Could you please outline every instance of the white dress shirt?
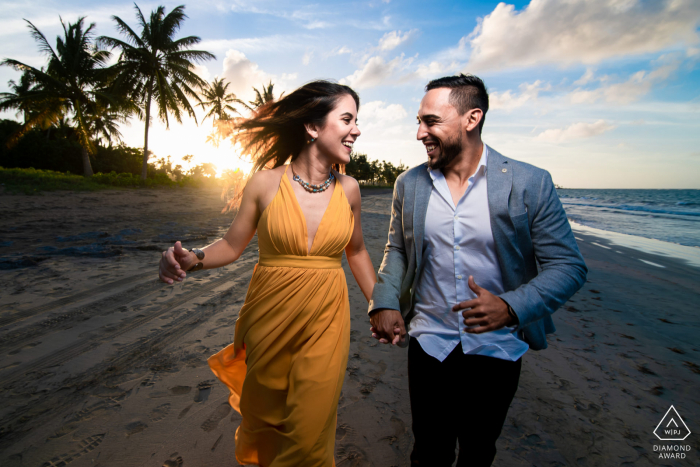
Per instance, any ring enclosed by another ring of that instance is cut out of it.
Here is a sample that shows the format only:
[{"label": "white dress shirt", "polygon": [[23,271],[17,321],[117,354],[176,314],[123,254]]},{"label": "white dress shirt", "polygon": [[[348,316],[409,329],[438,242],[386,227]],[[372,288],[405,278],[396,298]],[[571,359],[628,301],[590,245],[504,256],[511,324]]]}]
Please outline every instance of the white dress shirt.
[{"label": "white dress shirt", "polygon": [[422,255],[425,265],[417,282],[415,294],[415,315],[410,322],[408,334],[419,341],[426,353],[443,361],[460,342],[464,354],[477,354],[515,361],[523,355],[529,347],[519,336],[514,327],[506,327],[496,331],[477,334],[466,333],[462,313],[450,310],[458,302],[476,298],[476,294],[468,287],[468,279],[471,274],[478,285],[496,296],[504,292],[501,273],[495,248],[490,222],[486,177],[488,150],[485,144],[477,170],[469,179],[469,185],[456,207],[444,176],[440,170],[429,170],[433,183],[426,217]]}]

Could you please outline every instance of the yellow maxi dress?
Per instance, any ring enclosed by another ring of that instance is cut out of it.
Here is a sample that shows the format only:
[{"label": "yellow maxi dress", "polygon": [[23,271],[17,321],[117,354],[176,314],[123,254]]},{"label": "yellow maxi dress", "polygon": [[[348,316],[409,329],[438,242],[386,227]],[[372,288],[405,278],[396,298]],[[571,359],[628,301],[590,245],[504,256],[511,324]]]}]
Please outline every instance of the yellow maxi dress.
[{"label": "yellow maxi dress", "polygon": [[342,253],[352,234],[355,220],[341,184],[337,182],[309,252],[305,217],[297,201],[285,169],[277,194],[262,214],[257,228],[260,256],[236,324],[234,342],[210,358],[208,362],[213,372],[230,390],[229,402],[243,417],[235,436],[237,462],[267,467],[333,467],[337,407],[348,359],[350,320],[346,279],[341,264]]}]

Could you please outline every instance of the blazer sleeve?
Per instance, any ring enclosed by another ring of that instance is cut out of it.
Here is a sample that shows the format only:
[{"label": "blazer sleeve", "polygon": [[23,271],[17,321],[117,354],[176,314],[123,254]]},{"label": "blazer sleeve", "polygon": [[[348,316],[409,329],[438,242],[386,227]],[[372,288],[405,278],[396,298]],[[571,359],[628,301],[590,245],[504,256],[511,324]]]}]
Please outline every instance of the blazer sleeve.
[{"label": "blazer sleeve", "polygon": [[530,230],[534,253],[541,270],[536,277],[512,291],[505,293],[499,296],[510,305],[517,315],[521,326],[525,326],[536,321],[553,312],[563,304],[582,287],[586,280],[587,268],[581,254],[549,173],[544,171],[539,191],[537,205]]},{"label": "blazer sleeve", "polygon": [[377,279],[368,308],[368,313],[378,309],[392,309],[401,311],[400,305],[401,287],[407,268],[407,259],[403,227],[404,176],[400,176],[396,181],[393,194],[388,240],[381,265],[377,274]]}]

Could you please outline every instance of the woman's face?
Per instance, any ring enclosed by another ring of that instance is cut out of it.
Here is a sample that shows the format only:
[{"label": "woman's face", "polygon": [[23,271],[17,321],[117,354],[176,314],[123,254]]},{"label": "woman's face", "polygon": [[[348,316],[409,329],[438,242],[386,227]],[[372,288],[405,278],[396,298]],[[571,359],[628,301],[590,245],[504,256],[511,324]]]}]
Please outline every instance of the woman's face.
[{"label": "woman's face", "polygon": [[327,115],[324,125],[317,130],[318,135],[316,139],[312,144],[317,145],[317,149],[328,158],[330,163],[348,164],[350,160],[350,156],[355,140],[362,134],[357,126],[357,107],[353,98],[347,94],[343,94],[336,102],[335,108]]}]

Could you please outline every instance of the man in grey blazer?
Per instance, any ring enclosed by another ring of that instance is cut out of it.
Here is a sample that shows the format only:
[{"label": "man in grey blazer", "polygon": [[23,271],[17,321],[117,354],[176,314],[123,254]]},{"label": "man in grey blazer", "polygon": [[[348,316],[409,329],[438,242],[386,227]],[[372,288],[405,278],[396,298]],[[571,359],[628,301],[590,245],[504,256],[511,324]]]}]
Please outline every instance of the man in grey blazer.
[{"label": "man in grey blazer", "polygon": [[408,355],[409,386],[415,443],[411,455],[412,465],[437,467],[453,465],[457,439],[459,443],[458,466],[490,466],[496,454],[496,443],[518,384],[522,356],[528,349],[539,350],[548,347],[545,335],[555,331],[551,315],[585,283],[587,271],[549,174],[541,169],[504,157],[481,141],[481,131],[488,108],[488,94],[482,81],[474,76],[459,75],[430,81],[419,110],[417,138],[425,145],[429,161],[400,175],[395,183],[388,241],[369,309],[373,335],[383,343],[401,344],[410,339]]}]

